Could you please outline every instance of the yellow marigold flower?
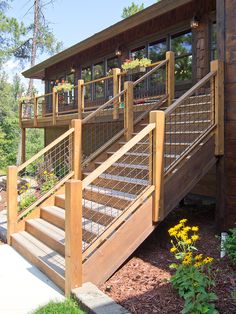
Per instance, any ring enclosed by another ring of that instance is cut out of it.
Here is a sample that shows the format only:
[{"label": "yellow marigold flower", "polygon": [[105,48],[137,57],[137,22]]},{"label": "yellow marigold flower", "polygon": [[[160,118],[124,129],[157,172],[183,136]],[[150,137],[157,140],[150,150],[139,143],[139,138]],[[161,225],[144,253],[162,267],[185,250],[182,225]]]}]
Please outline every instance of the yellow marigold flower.
[{"label": "yellow marigold flower", "polygon": [[193,265],[196,267],[199,267],[203,264],[201,262],[197,262]]},{"label": "yellow marigold flower", "polygon": [[188,252],[186,253],[184,258],[191,258],[192,256],[192,252]]},{"label": "yellow marigold flower", "polygon": [[187,243],[188,245],[192,244],[192,240],[191,239],[187,239],[186,241],[186,245]]},{"label": "yellow marigold flower", "polygon": [[178,224],[173,228],[178,231],[180,228],[181,230],[182,225],[180,224]]},{"label": "yellow marigold flower", "polygon": [[199,254],[195,256],[195,260],[201,260],[203,255],[204,254]]},{"label": "yellow marigold flower", "polygon": [[45,176],[47,173],[46,169],[43,173],[44,173]]},{"label": "yellow marigold flower", "polygon": [[50,176],[53,176],[55,174],[51,173]]},{"label": "yellow marigold flower", "polygon": [[181,219],[179,223],[182,224],[186,223],[187,221],[187,219],[182,219],[182,221]]},{"label": "yellow marigold flower", "polygon": [[177,249],[176,247],[172,247],[170,250],[170,252],[174,253],[175,251],[176,253]]},{"label": "yellow marigold flower", "polygon": [[191,230],[191,227],[188,226],[184,228],[183,231],[187,233],[187,232]]},{"label": "yellow marigold flower", "polygon": [[194,241],[195,241],[199,240],[199,236],[198,235],[194,235],[190,238]]},{"label": "yellow marigold flower", "polygon": [[182,262],[183,265],[190,265],[191,263],[191,259],[184,259]]},{"label": "yellow marigold flower", "polygon": [[177,234],[176,230],[174,228],[170,228],[168,231],[170,236],[176,236]]},{"label": "yellow marigold flower", "polygon": [[199,231],[199,227],[195,226],[193,226],[192,229],[192,231],[196,231],[195,232]]},{"label": "yellow marigold flower", "polygon": [[211,257],[206,257],[203,261],[204,265],[205,264],[211,263],[214,259]]}]

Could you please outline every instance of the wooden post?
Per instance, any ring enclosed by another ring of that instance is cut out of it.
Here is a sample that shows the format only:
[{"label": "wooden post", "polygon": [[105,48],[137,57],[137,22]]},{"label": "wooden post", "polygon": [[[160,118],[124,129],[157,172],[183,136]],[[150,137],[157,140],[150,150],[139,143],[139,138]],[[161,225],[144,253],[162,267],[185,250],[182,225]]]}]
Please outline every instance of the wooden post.
[{"label": "wooden post", "polygon": [[217,71],[214,81],[214,90],[213,90],[215,102],[215,111],[215,121],[216,125],[215,138],[215,155],[219,156],[224,154],[224,65],[223,61],[217,60],[215,60],[211,62],[211,71]]},{"label": "wooden post", "polygon": [[174,52],[170,51],[166,52],[167,67],[166,80],[166,92],[168,95],[168,106],[171,105],[174,99],[175,91],[175,73],[174,75],[175,67],[175,59]]},{"label": "wooden post", "polygon": [[133,82],[131,81],[126,81],[124,84],[125,96],[125,100],[124,119],[124,128],[126,129],[125,134],[125,140],[128,141],[132,138],[132,134],[134,130],[133,121],[133,100],[134,102],[133,95]]},{"label": "wooden post", "polygon": [[[120,87],[119,80],[120,82],[119,75],[121,71],[119,68],[114,68],[112,69],[113,77],[113,97],[117,95],[120,91]],[[114,100],[113,107],[114,105],[113,114],[113,119],[119,119],[119,98],[118,98]]]},{"label": "wooden post", "polygon": [[37,125],[38,111],[38,98],[39,97],[35,96],[34,101],[34,127],[38,126]]},{"label": "wooden post", "polygon": [[71,127],[74,128],[73,138],[72,153],[72,169],[74,172],[74,176],[72,177],[76,180],[77,180],[81,179],[82,173],[82,167],[81,169],[82,161],[82,120],[80,119],[73,119],[71,123]]},{"label": "wooden post", "polygon": [[52,97],[53,102],[52,106],[53,112],[53,125],[56,125],[56,120],[58,113],[58,94],[55,87],[54,89],[53,87],[53,99]]},{"label": "wooden post", "polygon": [[22,123],[23,113],[23,102],[19,102],[19,123],[20,129],[22,127]]},{"label": "wooden post", "polygon": [[164,199],[163,195],[164,189],[163,185],[164,171],[164,142],[165,120],[165,115],[164,111],[151,111],[150,114],[150,123],[155,123],[156,127],[153,131],[153,170],[152,168],[153,176],[153,184],[155,188],[153,199],[153,222],[161,221],[164,217],[164,203],[163,205]]},{"label": "wooden post", "polygon": [[82,119],[82,114],[84,111],[84,80],[80,79],[79,81],[78,79],[78,118],[81,119]]},{"label": "wooden post", "polygon": [[82,285],[82,181],[75,180],[71,180],[65,183],[65,209],[66,207],[65,216],[65,292],[66,296],[70,296],[71,290]]},{"label": "wooden post", "polygon": [[17,216],[18,206],[18,202],[17,181],[17,167],[15,166],[9,166],[7,170],[7,242],[10,246],[11,244],[11,235],[16,232]]},{"label": "wooden post", "polygon": [[21,163],[24,163],[26,160],[26,130],[25,128],[21,128]]}]

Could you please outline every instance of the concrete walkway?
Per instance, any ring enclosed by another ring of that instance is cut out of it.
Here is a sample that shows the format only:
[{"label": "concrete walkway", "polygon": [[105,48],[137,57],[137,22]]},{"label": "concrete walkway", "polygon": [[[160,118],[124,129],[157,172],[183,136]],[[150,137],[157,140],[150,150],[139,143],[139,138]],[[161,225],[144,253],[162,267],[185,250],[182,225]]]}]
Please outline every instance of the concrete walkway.
[{"label": "concrete walkway", "polygon": [[61,290],[51,281],[37,268],[29,263],[10,246],[4,244],[0,246],[0,314],[26,314],[30,313],[39,306],[47,303],[51,300],[63,300],[64,298]]}]

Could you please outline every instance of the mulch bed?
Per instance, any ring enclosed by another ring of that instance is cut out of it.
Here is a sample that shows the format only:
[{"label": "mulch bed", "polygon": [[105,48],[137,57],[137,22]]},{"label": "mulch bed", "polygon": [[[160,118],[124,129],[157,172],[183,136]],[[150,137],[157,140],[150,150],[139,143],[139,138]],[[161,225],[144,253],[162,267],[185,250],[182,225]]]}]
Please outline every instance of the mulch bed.
[{"label": "mulch bed", "polygon": [[207,206],[186,206],[177,209],[170,214],[167,218],[137,250],[125,265],[118,270],[106,283],[100,286],[100,289],[110,296],[117,302],[133,313],[147,314],[154,313],[170,314],[179,313],[183,307],[183,301],[172,288],[169,282],[171,271],[168,266],[174,261],[173,256],[169,251],[169,243],[170,239],[167,232],[170,227],[175,225],[181,218],[188,218],[190,225],[199,225],[201,238],[198,244],[199,251],[208,256],[215,257],[213,272],[216,285],[214,291],[219,298],[216,304],[218,311],[223,314],[227,314],[236,313],[236,306],[234,305],[230,295],[230,287],[236,277],[236,269],[232,267],[228,258],[219,259],[219,251],[220,247],[219,240],[215,235],[214,220],[214,206]]}]

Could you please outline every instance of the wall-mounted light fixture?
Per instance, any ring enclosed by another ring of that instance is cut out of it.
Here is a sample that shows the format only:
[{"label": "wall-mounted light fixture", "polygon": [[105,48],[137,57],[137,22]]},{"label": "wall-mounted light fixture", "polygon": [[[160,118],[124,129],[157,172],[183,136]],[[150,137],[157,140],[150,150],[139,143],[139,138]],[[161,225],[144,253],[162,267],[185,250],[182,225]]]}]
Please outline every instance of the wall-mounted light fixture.
[{"label": "wall-mounted light fixture", "polygon": [[191,28],[195,29],[198,28],[199,24],[199,20],[196,15],[194,16],[193,17],[191,20],[190,24]]},{"label": "wall-mounted light fixture", "polygon": [[117,56],[121,56],[122,53],[119,47],[115,50],[115,55]]},{"label": "wall-mounted light fixture", "polygon": [[70,72],[73,73],[75,73],[75,68],[73,64],[71,67],[71,68]]}]

